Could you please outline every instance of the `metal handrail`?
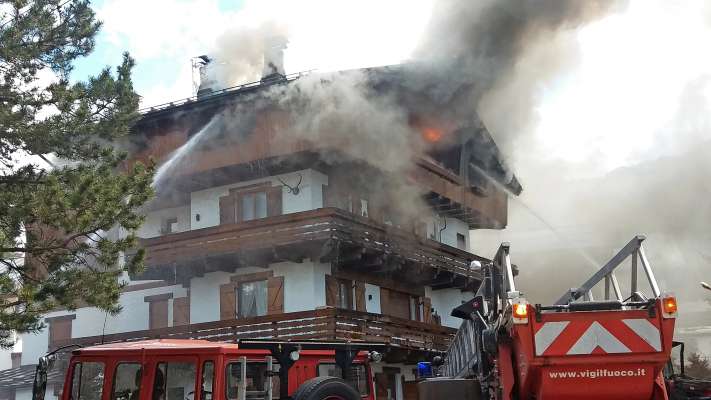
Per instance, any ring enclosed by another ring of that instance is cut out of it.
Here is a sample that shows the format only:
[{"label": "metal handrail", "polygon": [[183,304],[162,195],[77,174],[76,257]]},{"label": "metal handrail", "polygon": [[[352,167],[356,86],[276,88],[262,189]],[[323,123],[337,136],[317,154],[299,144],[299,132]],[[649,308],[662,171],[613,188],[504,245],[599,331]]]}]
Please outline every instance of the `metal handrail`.
[{"label": "metal handrail", "polygon": [[630,298],[634,298],[638,292],[637,277],[637,266],[638,262],[642,264],[642,268],[646,275],[652,291],[655,298],[660,296],[661,292],[643,247],[642,242],[647,238],[643,235],[636,236],[580,287],[571,289],[556,301],[554,305],[564,305],[574,301],[582,297],[591,297],[592,290],[599,282],[604,281],[604,292],[605,300],[610,300],[610,288],[614,291],[615,298],[620,301],[624,300],[619,284],[614,272],[627,259],[631,257],[631,265]]},{"label": "metal handrail", "polygon": [[173,107],[175,107],[190,103],[205,100],[220,95],[260,86],[269,86],[274,84],[292,81],[313,72],[314,70],[305,71],[289,74],[284,76],[283,79],[277,79],[251,82],[221,89],[202,95],[197,95],[170,102],[163,103],[158,105],[142,108],[138,110],[139,113],[144,115],[152,112],[161,111]]}]

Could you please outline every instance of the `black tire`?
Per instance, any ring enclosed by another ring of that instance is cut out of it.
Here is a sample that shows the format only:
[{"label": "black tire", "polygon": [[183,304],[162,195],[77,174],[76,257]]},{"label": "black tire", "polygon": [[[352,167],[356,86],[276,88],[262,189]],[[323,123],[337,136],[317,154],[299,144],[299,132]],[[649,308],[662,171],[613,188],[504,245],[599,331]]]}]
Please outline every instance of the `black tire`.
[{"label": "black tire", "polygon": [[323,400],[327,399],[350,400],[361,400],[360,394],[342,379],[334,377],[325,376],[313,378],[305,382],[297,388],[293,395],[293,400]]}]

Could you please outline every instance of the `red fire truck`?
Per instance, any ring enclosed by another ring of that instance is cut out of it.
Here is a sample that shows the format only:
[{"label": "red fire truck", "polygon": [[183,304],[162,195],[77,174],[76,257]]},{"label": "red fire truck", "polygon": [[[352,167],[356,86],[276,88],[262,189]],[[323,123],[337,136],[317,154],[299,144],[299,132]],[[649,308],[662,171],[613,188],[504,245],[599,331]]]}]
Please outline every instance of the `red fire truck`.
[{"label": "red fire truck", "polygon": [[[270,400],[274,398],[292,398],[296,400],[375,400],[370,363],[380,359],[380,353],[374,350],[379,344],[311,342],[278,342],[259,340],[244,340],[237,344],[212,342],[201,340],[181,340],[169,339],[107,344],[73,350],[65,379],[60,400]],[[52,355],[41,358],[35,379],[33,400],[42,400],[46,388],[47,372],[52,362]]]},{"label": "red fire truck", "polygon": [[[463,318],[464,322],[447,352],[440,378],[419,383],[420,400],[447,398],[450,394],[466,400],[555,400],[559,399],[654,400],[669,400],[662,371],[670,357],[677,305],[675,297],[660,290],[642,245],[645,236],[637,236],[606,264],[579,287],[566,292],[554,305],[530,304],[514,284],[515,271],[509,259],[509,244],[503,243],[491,264],[482,267],[484,280],[475,298],[455,309],[452,315]],[[615,272],[627,258],[630,263],[629,296],[624,296]],[[650,296],[645,295],[637,281],[638,274],[646,274]],[[599,283],[605,283],[601,290],[603,299],[594,299],[594,287]]]}]

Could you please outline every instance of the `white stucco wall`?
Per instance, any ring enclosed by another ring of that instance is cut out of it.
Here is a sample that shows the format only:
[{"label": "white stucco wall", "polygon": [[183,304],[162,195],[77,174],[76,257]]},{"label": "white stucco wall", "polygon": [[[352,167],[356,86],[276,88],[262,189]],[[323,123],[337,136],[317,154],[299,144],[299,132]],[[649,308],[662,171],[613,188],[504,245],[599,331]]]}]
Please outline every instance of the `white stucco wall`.
[{"label": "white stucco wall", "polygon": [[[101,335],[106,318],[105,334],[148,329],[149,317],[149,304],[143,300],[145,296],[167,293],[173,293],[173,298],[187,296],[187,290],[179,285],[174,285],[122,293],[120,300],[123,311],[114,316],[108,315],[96,308],[88,307],[80,308],[72,312],[60,311],[50,313],[45,316],[50,317],[75,314],[76,318],[72,322],[72,338]],[[36,364],[39,357],[45,354],[48,348],[49,333],[47,327],[36,334],[20,334],[23,349],[21,360],[22,365],[29,364]],[[172,300],[170,298],[168,308],[169,312],[167,324],[172,325]]]},{"label": "white stucco wall", "polygon": [[162,235],[161,231],[164,219],[177,218],[177,223],[175,226],[175,232],[181,232],[190,230],[191,226],[190,215],[190,207],[186,205],[183,207],[175,207],[151,211],[146,213],[144,224],[138,229],[138,236],[144,238],[156,237]]},{"label": "white stucco wall", "polygon": [[424,219],[427,225],[427,237],[431,239],[436,240],[453,247],[457,247],[457,235],[458,233],[464,236],[466,246],[462,249],[468,251],[471,247],[469,232],[469,228],[466,222],[461,220],[449,217],[441,217],[433,216]]},{"label": "white stucco wall", "polygon": [[462,320],[451,316],[452,309],[460,305],[474,296],[471,292],[464,292],[459,289],[452,288],[446,289],[433,290],[429,287],[426,286],[425,295],[430,298],[433,310],[441,317],[442,325],[458,329],[461,324]]},{"label": "white stucco wall", "polygon": [[[306,211],[323,207],[322,186],[328,183],[328,176],[313,170],[309,169],[280,175],[247,181],[236,182],[233,184],[215,187],[191,193],[191,207],[190,216],[192,229],[196,229],[219,225],[219,198],[228,194],[230,189],[232,189],[266,182],[270,182],[273,187],[282,185],[279,179],[293,187],[298,183],[301,175],[301,181],[298,194],[289,193],[287,187],[282,186],[282,210],[284,214]],[[196,220],[199,213],[200,221]]]},{"label": "white stucco wall", "polygon": [[[18,400],[31,400],[32,398],[32,391],[31,387],[26,389],[17,389],[15,395],[15,399]],[[52,391],[49,386],[46,391],[46,395],[45,398],[46,399],[50,400],[55,398],[53,395],[53,391]]]},{"label": "white stucco wall", "polygon": [[10,349],[3,349],[1,350],[0,351],[0,371],[11,368],[11,354],[12,350]]},{"label": "white stucco wall", "polygon": [[284,276],[284,312],[292,312],[313,310],[319,307],[325,306],[325,275],[330,273],[330,265],[308,261],[305,261],[301,264],[290,262],[285,262],[272,265],[276,276]]},{"label": "white stucco wall", "polygon": [[[469,243],[469,231],[468,226],[465,222],[458,219],[448,217],[446,220],[446,227],[441,233],[440,242],[457,248],[457,234],[463,235],[465,240],[466,246],[461,250],[466,250],[470,248]],[[441,224],[440,228],[443,226]]]},{"label": "white stucco wall", "polygon": [[381,314],[380,290],[379,286],[366,283],[365,286],[366,308],[366,312]]}]

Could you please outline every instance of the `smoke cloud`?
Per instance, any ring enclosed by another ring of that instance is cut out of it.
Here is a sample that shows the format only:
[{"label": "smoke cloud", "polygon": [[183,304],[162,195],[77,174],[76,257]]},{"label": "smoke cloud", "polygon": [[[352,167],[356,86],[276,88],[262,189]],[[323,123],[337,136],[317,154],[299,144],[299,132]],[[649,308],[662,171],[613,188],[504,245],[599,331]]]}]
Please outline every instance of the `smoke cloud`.
[{"label": "smoke cloud", "polygon": [[225,88],[251,82],[255,82],[261,80],[264,63],[264,56],[268,46],[276,39],[288,37],[288,27],[283,23],[271,19],[255,26],[239,26],[232,28],[225,32],[216,39],[216,50],[209,55],[213,60],[208,69],[210,78],[214,80],[216,88]]},{"label": "smoke cloud", "polygon": [[[708,301],[711,297],[698,283],[711,276],[711,259],[708,254],[711,236],[708,226],[711,216],[710,194],[711,155],[711,81],[708,68],[698,71],[678,66],[705,64],[681,54],[671,62],[671,68],[661,69],[657,66],[679,46],[690,45],[693,50],[696,43],[672,41],[665,43],[652,38],[645,42],[645,32],[636,32],[636,45],[643,49],[652,48],[654,57],[640,63],[643,69],[627,68],[609,68],[617,73],[599,84],[612,101],[630,88],[619,86],[620,82],[633,81],[629,104],[622,103],[621,109],[599,125],[609,131],[598,133],[617,146],[612,150],[626,153],[625,163],[611,170],[605,163],[609,147],[603,147],[600,141],[580,135],[588,123],[609,117],[584,98],[567,98],[579,108],[588,107],[569,131],[569,135],[579,141],[589,140],[588,154],[576,161],[554,157],[555,146],[544,142],[535,128],[539,122],[540,85],[551,79],[565,79],[578,67],[579,55],[575,37],[562,30],[547,46],[534,43],[527,46],[508,78],[494,86],[481,100],[479,110],[500,144],[507,146],[516,171],[524,186],[524,193],[510,202],[509,225],[506,230],[497,232],[473,231],[472,238],[476,252],[491,256],[501,241],[512,243],[512,259],[520,268],[519,286],[531,302],[551,303],[567,289],[579,285],[636,234],[646,234],[645,248],[661,287],[675,293],[680,300],[680,327],[711,325]],[[658,118],[662,96],[669,98],[671,119]],[[625,266],[618,276],[625,291],[629,292],[629,267]],[[630,46],[630,56],[608,61],[621,66],[640,55]],[[686,82],[678,98],[666,88],[674,82]],[[628,115],[639,115],[639,120],[620,128]],[[677,6],[670,6],[668,16],[681,14]],[[538,62],[553,63],[552,68],[538,69]],[[641,288],[650,293],[642,275]],[[564,119],[566,115],[547,115],[547,117]],[[645,136],[639,133],[647,129],[654,133]],[[593,259],[597,267],[591,266],[587,259]],[[638,80],[636,74],[650,78]]]}]

